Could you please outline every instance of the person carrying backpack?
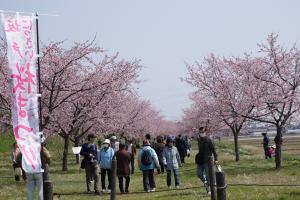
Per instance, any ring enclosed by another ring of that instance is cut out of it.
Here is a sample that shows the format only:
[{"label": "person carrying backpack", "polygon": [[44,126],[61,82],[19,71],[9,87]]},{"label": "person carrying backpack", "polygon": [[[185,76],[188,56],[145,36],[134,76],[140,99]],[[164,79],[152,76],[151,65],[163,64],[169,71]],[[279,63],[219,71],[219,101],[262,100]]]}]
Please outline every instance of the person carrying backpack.
[{"label": "person carrying backpack", "polygon": [[160,168],[160,167],[157,155],[154,149],[150,147],[150,143],[148,140],[144,140],[146,141],[143,141],[143,147],[140,152],[138,158],[138,165],[139,167],[142,171],[143,175],[143,179],[144,191],[149,192],[154,192],[156,187],[154,177],[154,169],[156,168]]},{"label": "person carrying backpack", "polygon": [[167,173],[167,185],[170,190],[171,188],[171,176],[172,170],[174,175],[175,181],[175,186],[178,190],[180,184],[180,180],[179,169],[182,165],[181,163],[181,159],[179,153],[177,149],[173,144],[173,142],[171,138],[167,138],[167,142],[166,146],[163,151],[163,163],[165,166]]},{"label": "person carrying backpack", "polygon": [[209,171],[208,166],[209,158],[213,153],[215,162],[213,163],[218,164],[218,158],[214,145],[212,141],[207,135],[207,131],[205,127],[200,127],[199,130],[198,145],[198,149],[199,151],[195,158],[195,161],[197,165],[197,175],[203,183],[206,188],[206,190],[209,196],[211,194],[210,189]]}]

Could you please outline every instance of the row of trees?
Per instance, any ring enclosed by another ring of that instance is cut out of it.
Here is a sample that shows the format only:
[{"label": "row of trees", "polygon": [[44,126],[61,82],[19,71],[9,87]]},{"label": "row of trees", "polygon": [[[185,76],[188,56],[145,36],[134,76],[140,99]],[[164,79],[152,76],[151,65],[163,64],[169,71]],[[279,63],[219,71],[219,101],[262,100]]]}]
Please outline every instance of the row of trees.
[{"label": "row of trees", "polygon": [[258,122],[270,124],[276,127],[277,133],[275,139],[276,147],[275,158],[276,168],[280,168],[281,164],[282,130],[292,119],[298,116],[300,105],[299,98],[300,76],[300,51],[295,45],[290,48],[286,48],[277,41],[278,36],[275,34],[268,35],[267,42],[258,45],[258,50],[256,54],[247,53],[240,57],[223,57],[212,54],[204,59],[203,63],[197,63],[187,66],[188,74],[185,81],[193,86],[197,89],[191,96],[192,106],[185,110],[182,122],[187,129],[194,127],[201,123],[209,121],[209,125],[214,132],[226,127],[232,131],[234,138],[236,161],[239,161],[238,141],[238,137],[245,123],[252,120]]},{"label": "row of trees", "polygon": [[[92,40],[80,43],[75,43],[70,47],[66,49],[64,42],[53,42],[43,45],[41,49],[42,55],[40,59],[41,68],[42,118],[42,123],[43,131],[46,136],[55,135],[62,137],[64,141],[63,162],[62,170],[67,170],[69,142],[73,142],[75,146],[79,145],[87,134],[92,132],[106,137],[115,134],[125,138],[145,135],[147,133],[157,134],[168,133],[173,124],[165,120],[158,111],[153,108],[150,102],[141,99],[137,94],[135,87],[139,82],[138,77],[142,67],[139,60],[133,60],[129,61],[119,58],[118,54],[110,56]],[[11,115],[10,106],[10,92],[9,83],[10,79],[7,74],[6,42],[1,38],[0,49],[0,122],[2,126],[10,126]]]}]

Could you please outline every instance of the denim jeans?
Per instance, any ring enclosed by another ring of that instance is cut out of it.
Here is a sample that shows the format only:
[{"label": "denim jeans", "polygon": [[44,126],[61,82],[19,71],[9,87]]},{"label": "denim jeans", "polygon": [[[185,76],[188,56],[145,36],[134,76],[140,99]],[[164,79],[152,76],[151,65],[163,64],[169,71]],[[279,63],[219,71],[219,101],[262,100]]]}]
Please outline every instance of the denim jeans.
[{"label": "denim jeans", "polygon": [[43,177],[42,173],[28,173],[26,174],[27,178],[27,200],[34,200],[34,194],[35,188],[37,189],[38,193],[38,200],[43,200]]},{"label": "denim jeans", "polygon": [[172,171],[173,171],[175,182],[175,186],[179,186],[180,184],[180,178],[179,169],[174,169],[170,170],[167,170],[167,184],[169,188],[171,185],[171,177]]},{"label": "denim jeans", "polygon": [[155,188],[154,172],[154,169],[150,169],[152,170],[143,170],[143,179],[144,191],[148,191],[154,188]]},{"label": "denim jeans", "polygon": [[204,164],[200,164],[202,165],[197,164],[197,174],[198,178],[200,178],[202,182],[203,182],[205,186],[209,186],[210,181],[209,178],[209,173],[208,164],[206,163]]}]

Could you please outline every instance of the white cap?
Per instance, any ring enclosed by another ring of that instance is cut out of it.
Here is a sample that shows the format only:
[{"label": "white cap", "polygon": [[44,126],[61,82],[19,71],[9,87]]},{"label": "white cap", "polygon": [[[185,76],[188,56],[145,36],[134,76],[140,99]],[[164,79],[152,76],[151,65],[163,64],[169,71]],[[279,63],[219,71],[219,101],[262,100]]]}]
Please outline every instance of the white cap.
[{"label": "white cap", "polygon": [[117,140],[117,137],[115,136],[111,136],[112,141],[113,140]]},{"label": "white cap", "polygon": [[104,144],[110,144],[110,140],[109,139],[105,139],[103,143]]}]

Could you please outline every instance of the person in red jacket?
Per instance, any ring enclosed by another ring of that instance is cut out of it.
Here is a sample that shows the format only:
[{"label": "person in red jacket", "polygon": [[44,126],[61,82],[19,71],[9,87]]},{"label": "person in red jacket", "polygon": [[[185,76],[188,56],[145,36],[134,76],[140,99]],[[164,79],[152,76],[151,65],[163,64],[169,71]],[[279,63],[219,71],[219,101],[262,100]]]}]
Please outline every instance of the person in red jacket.
[{"label": "person in red jacket", "polygon": [[119,145],[119,151],[116,152],[117,166],[117,174],[119,182],[119,187],[120,191],[123,195],[124,191],[123,182],[123,179],[125,179],[125,193],[128,193],[129,191],[130,177],[130,170],[129,166],[131,159],[131,157],[127,150],[126,152],[125,145],[121,143]]}]

